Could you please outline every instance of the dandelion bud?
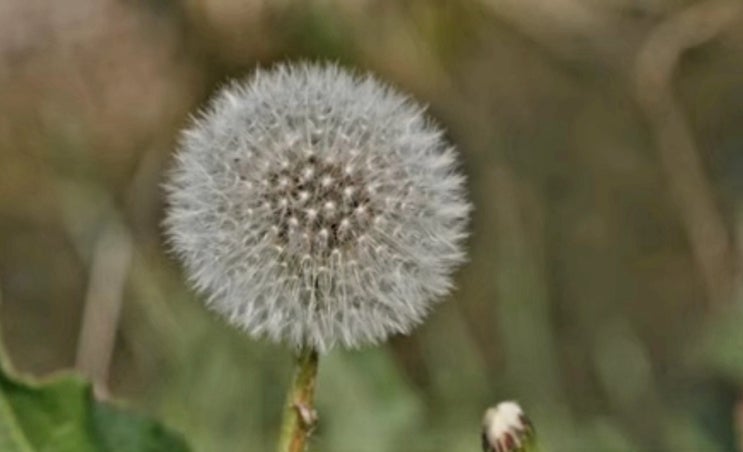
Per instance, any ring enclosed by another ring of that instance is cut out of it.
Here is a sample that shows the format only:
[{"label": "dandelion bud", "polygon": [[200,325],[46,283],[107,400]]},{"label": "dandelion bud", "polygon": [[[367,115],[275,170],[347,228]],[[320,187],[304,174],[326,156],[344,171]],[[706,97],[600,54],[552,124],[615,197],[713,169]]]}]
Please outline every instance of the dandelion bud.
[{"label": "dandelion bud", "polygon": [[483,452],[528,452],[533,445],[534,435],[533,426],[517,403],[508,400],[486,410],[483,420],[482,431],[482,444]]},{"label": "dandelion bud", "polygon": [[164,225],[171,247],[181,259],[190,282],[206,295],[208,307],[251,335],[325,352],[334,346],[355,347],[380,342],[393,334],[409,332],[452,287],[451,272],[464,261],[463,242],[469,211],[462,177],[456,169],[456,151],[442,140],[442,131],[426,119],[422,106],[371,77],[354,75],[334,65],[282,65],[225,87],[183,134],[166,186],[168,206]]}]

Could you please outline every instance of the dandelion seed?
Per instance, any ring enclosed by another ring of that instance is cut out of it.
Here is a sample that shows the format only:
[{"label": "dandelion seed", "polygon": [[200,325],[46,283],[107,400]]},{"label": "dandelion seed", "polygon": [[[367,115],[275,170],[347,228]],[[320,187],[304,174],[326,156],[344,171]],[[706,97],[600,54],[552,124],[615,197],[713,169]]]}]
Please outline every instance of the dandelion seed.
[{"label": "dandelion seed", "polygon": [[226,87],[183,134],[166,186],[168,206],[165,223],[168,239],[194,286],[206,295],[208,306],[250,334],[324,352],[335,346],[355,347],[377,343],[393,334],[408,333],[452,287],[451,272],[464,261],[463,245],[469,210],[461,175],[456,171],[456,151],[442,140],[440,130],[425,118],[422,106],[369,76],[356,76],[334,65],[282,65]]}]

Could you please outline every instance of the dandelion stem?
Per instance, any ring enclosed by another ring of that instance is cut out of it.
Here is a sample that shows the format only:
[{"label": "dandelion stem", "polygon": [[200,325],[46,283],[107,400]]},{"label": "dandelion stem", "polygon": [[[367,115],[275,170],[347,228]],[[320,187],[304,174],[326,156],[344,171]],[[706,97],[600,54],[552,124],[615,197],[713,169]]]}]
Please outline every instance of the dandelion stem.
[{"label": "dandelion stem", "polygon": [[305,452],[307,441],[317,423],[317,416],[314,407],[314,395],[318,364],[318,352],[311,348],[304,348],[297,354],[295,373],[288,389],[279,441],[278,452]]}]

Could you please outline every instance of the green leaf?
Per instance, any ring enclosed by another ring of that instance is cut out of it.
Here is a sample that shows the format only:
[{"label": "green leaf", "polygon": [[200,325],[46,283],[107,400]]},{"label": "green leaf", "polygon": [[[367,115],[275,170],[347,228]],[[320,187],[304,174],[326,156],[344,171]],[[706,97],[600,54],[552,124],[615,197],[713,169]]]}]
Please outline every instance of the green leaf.
[{"label": "green leaf", "polygon": [[7,452],[189,452],[188,448],[183,440],[154,421],[128,412],[110,403],[97,401],[94,397],[92,387],[89,383],[74,375],[61,375],[44,382],[22,380],[10,374],[9,367],[0,350],[0,451]]}]

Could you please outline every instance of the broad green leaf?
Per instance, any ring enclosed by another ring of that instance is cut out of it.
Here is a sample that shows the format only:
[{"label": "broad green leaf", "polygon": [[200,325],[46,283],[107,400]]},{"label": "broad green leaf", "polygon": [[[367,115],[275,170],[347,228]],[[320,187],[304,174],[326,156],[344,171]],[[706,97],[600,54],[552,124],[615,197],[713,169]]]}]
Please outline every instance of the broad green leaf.
[{"label": "broad green leaf", "polygon": [[188,448],[183,440],[152,420],[132,414],[110,403],[97,401],[94,396],[91,385],[75,375],[61,375],[44,382],[25,381],[10,374],[8,363],[0,352],[0,451],[6,452],[188,452]]}]

